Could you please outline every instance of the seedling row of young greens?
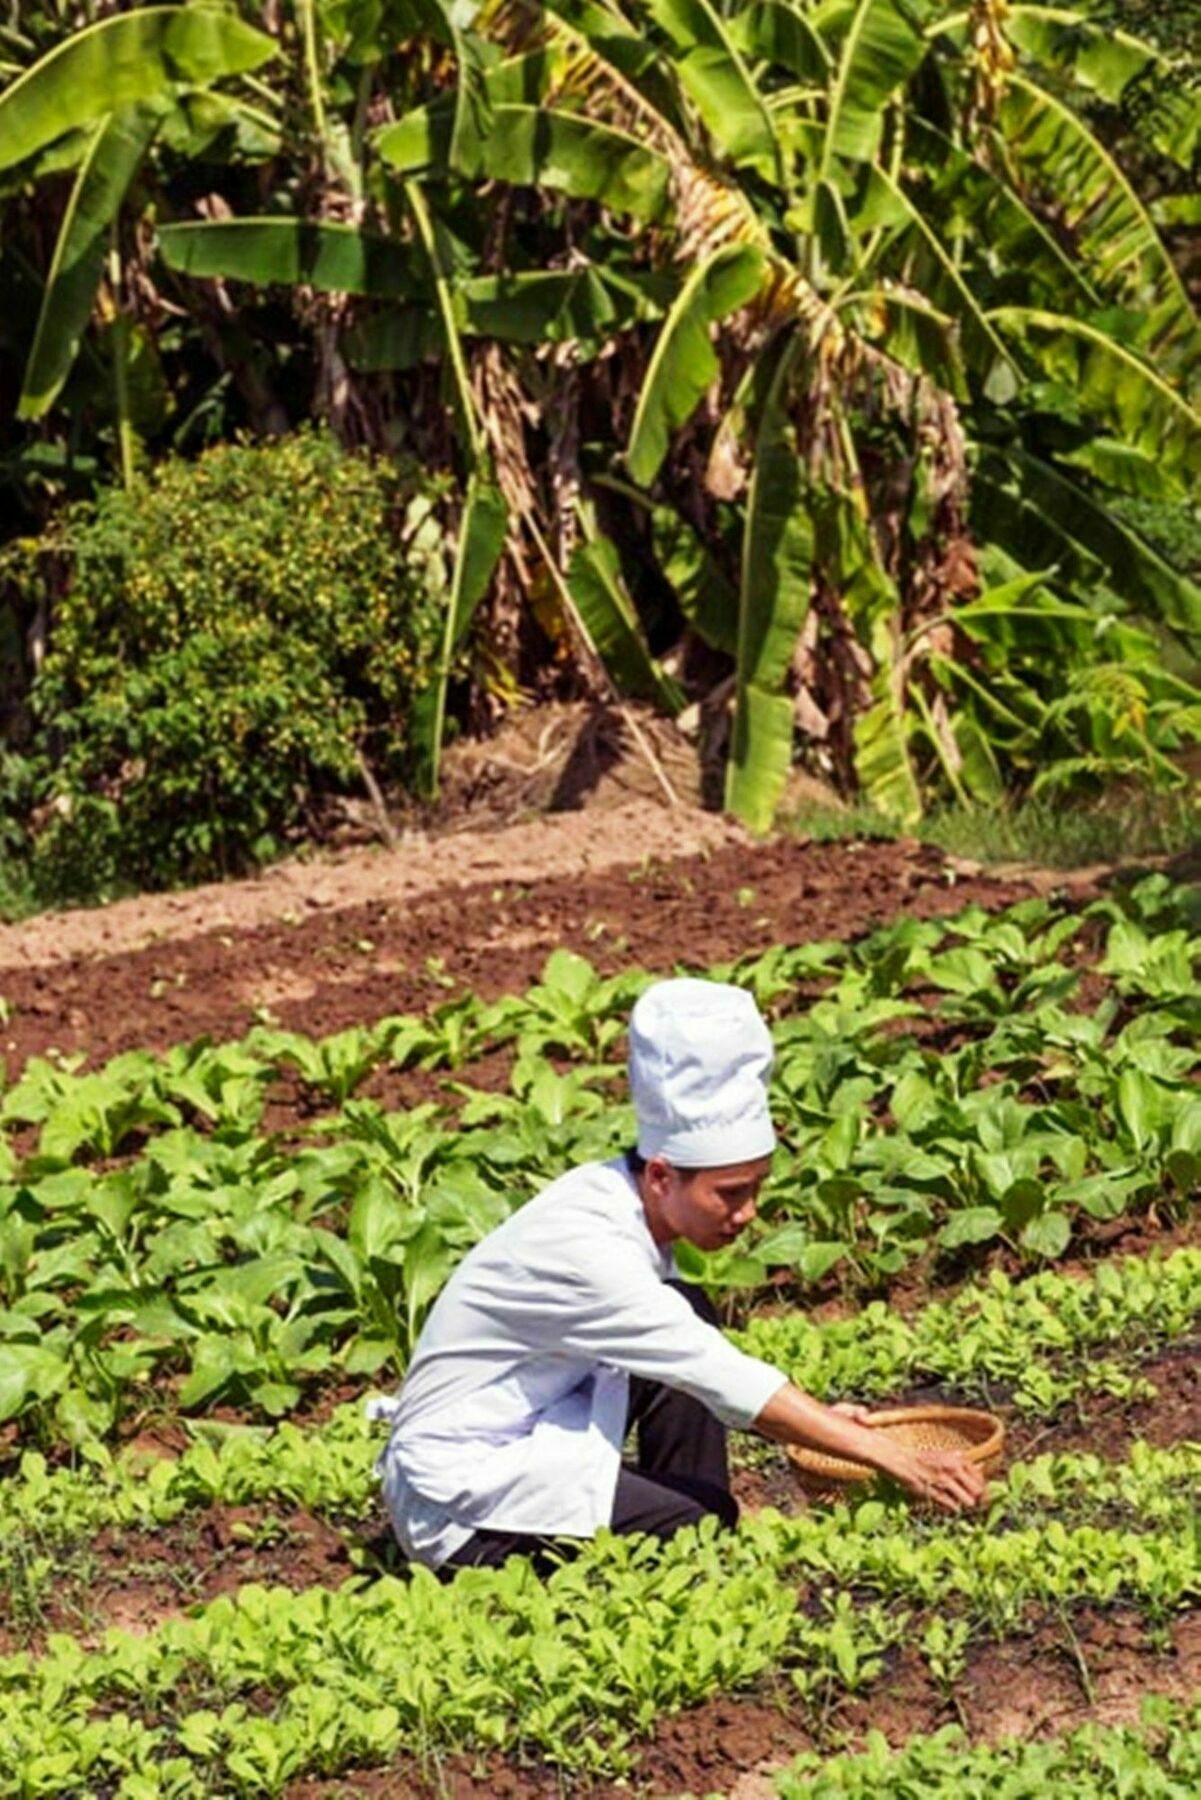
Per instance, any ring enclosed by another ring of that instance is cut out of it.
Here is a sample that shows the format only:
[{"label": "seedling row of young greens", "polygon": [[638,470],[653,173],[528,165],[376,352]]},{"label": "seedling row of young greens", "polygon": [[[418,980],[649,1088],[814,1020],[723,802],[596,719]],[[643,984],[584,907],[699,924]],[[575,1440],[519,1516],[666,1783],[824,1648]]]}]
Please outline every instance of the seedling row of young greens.
[{"label": "seedling row of young greens", "polygon": [[728,1539],[701,1528],[667,1547],[603,1537],[543,1585],[520,1561],[501,1571],[468,1571],[447,1587],[418,1571],[409,1581],[355,1579],[336,1591],[247,1588],[139,1639],[112,1632],[96,1651],[55,1637],[43,1655],[0,1658],[0,1793],[22,1795],[97,1790],[107,1781],[129,1796],[197,1792],[274,1793],[294,1776],[461,1746],[535,1750],[570,1768],[621,1771],[632,1739],[666,1711],[773,1676],[815,1717],[848,1693],[871,1693],[891,1649],[916,1636],[933,1671],[963,1660],[971,1641],[1083,1603],[1132,1606],[1165,1638],[1177,1610],[1195,1604],[1201,1584],[1195,1532],[1188,1530],[1197,1452],[1143,1456],[1122,1471],[1072,1459],[1046,1459],[1019,1473],[986,1522],[927,1522],[879,1501],[790,1520],[765,1512]]},{"label": "seedling row of young greens", "polygon": [[[187,1413],[224,1401],[280,1417],[330,1378],[397,1379],[433,1297],[462,1252],[564,1166],[620,1150],[632,1137],[629,1110],[609,1097],[625,1014],[645,975],[600,978],[583,960],[560,951],[530,993],[484,1006],[468,995],[422,1018],[394,1018],[320,1042],[260,1029],[240,1044],[182,1046],[160,1057],[137,1052],[89,1074],[44,1059],[31,1061],[0,1102],[0,1420],[19,1420],[23,1437],[81,1442],[110,1430],[164,1380]],[[1201,1158],[1191,897],[1157,877],[1078,916],[1036,900],[991,917],[975,907],[946,923],[900,922],[855,945],[780,947],[727,971],[774,1011],[777,1054],[774,1106],[783,1141],[757,1226],[737,1251],[706,1259],[683,1247],[682,1270],[747,1305],[770,1277],[791,1276],[797,1296],[825,1277],[867,1293],[918,1260],[962,1263],[1001,1240],[1034,1269],[1060,1256],[1080,1233],[1132,1210],[1183,1220],[1196,1197]],[[290,1066],[334,1107],[298,1145],[260,1131],[271,1082]],[[445,1070],[447,1099],[390,1113],[355,1092],[380,1064]],[[471,1057],[507,1042],[514,1057],[508,1093],[479,1092],[453,1074]],[[1086,967],[1101,996],[1083,1006],[1079,988]]]}]

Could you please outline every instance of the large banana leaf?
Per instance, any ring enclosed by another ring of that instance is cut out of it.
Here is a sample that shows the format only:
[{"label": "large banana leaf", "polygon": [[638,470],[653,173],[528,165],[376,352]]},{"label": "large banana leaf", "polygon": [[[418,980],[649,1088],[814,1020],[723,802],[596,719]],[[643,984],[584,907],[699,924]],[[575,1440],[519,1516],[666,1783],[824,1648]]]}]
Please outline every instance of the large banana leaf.
[{"label": "large banana leaf", "polygon": [[1065,383],[1076,394],[1083,409],[1110,421],[1125,442],[1149,455],[1157,455],[1167,469],[1193,475],[1201,471],[1201,416],[1155,369],[1123,345],[1116,336],[1084,321],[1036,309],[1006,307],[994,309],[989,317],[1005,331],[1020,339],[1050,376]]},{"label": "large banana leaf", "polygon": [[168,91],[173,83],[203,83],[255,69],[278,52],[274,41],[222,8],[202,6],[150,6],[106,19],[69,36],[0,93],[0,169],[20,163],[66,133],[86,127],[104,116]]},{"label": "large banana leaf", "polygon": [[[456,148],[457,97],[446,93],[420,107],[412,108],[376,134],[375,145],[389,166],[401,174],[415,175],[430,169],[470,174],[477,168],[478,144],[472,145],[465,168],[452,161]],[[549,45],[506,58],[483,71],[480,80],[489,123],[497,105],[538,105],[548,90],[563,78],[565,55],[556,45]]]},{"label": "large banana leaf", "polygon": [[[1017,382],[1010,354],[996,328],[977,299],[939,235],[892,176],[881,166],[871,168],[865,192],[865,206],[882,196],[907,229],[903,242],[909,257],[917,250],[923,280],[921,291],[958,320],[965,359],[991,387],[1002,381],[1010,388]],[[886,255],[890,246],[886,244],[881,254]]]},{"label": "large banana leaf", "polygon": [[577,347],[597,344],[637,322],[661,316],[662,308],[656,297],[660,281],[623,276],[617,271],[591,265],[569,270],[545,270],[472,278],[457,284],[456,301],[463,329],[473,335],[533,344],[572,341]]},{"label": "large banana leaf", "polygon": [[249,217],[225,221],[192,221],[161,226],[158,236],[160,250],[169,267],[193,276],[243,280],[261,285],[305,283],[319,290],[381,298],[410,297],[420,292],[424,284],[413,251],[408,245],[343,224],[282,217]]},{"label": "large banana leaf", "polygon": [[745,524],[740,587],[734,728],[726,784],[726,807],[755,831],[769,830],[791,765],[794,707],[783,690],[799,635],[809,609],[815,547],[808,478],[788,412],[788,395],[800,340],[794,335],[781,346],[768,382],[759,418]]},{"label": "large banana leaf", "polygon": [[660,219],[667,210],[671,173],[669,161],[635,137],[577,114],[549,107],[509,106],[496,108],[491,130],[481,153],[485,175],[519,185],[546,185],[575,197],[598,200],[610,211],[649,221]]},{"label": "large banana leaf", "polygon": [[444,626],[442,652],[433,682],[419,695],[410,720],[410,743],[423,772],[428,792],[436,796],[445,725],[446,693],[455,657],[465,642],[474,613],[487,590],[504,545],[509,513],[500,491],[493,482],[475,471],[468,480],[458,539],[453,577]]},{"label": "large banana leaf", "polygon": [[597,534],[587,514],[582,514],[585,531],[572,556],[566,582],[570,598],[591,644],[619,692],[651,700],[675,716],[683,706],[683,696],[676,683],[665,674],[645,644],[632,603],[625,591],[617,551],[610,540]]},{"label": "large banana leaf", "polygon": [[491,106],[481,55],[481,43],[478,34],[461,29],[461,10],[454,4],[444,5],[441,0],[407,0],[424,32],[451,50],[455,81],[447,155],[451,166],[465,173],[474,173],[478,165],[479,148],[487,132]]},{"label": "large banana leaf", "polygon": [[100,120],[79,171],[62,221],[42,299],[34,341],[25,370],[17,416],[28,419],[40,418],[55,401],[73,364],[90,316],[112,226],[127,190],[161,118],[161,109],[153,103],[142,103]]},{"label": "large banana leaf", "polygon": [[[487,178],[522,185],[541,185],[561,190],[573,197],[599,200],[611,211],[650,221],[662,217],[668,206],[671,169],[666,159],[631,135],[573,112],[529,104],[499,103],[492,106],[488,131],[477,149],[479,170]],[[435,105],[407,116],[381,132],[375,143],[383,160],[402,173],[450,168],[452,108]]]},{"label": "large banana leaf", "polygon": [[878,154],[882,136],[885,104],[912,75],[925,55],[925,42],[912,17],[918,8],[907,7],[894,0],[857,0],[851,8],[833,7],[821,10],[816,18],[824,36],[831,40],[835,61],[825,122],[823,147],[817,172],[819,182],[830,177],[836,157],[869,162]]},{"label": "large banana leaf", "polygon": [[468,367],[456,316],[452,288],[453,252],[443,223],[431,215],[420,185],[409,181],[405,186],[406,196],[428,263],[443,331],[445,367],[449,379],[464,452],[469,469],[474,470],[479,462],[482,446]]},{"label": "large banana leaf", "polygon": [[1004,143],[1004,155],[1022,183],[1042,194],[1058,215],[1061,228],[1071,233],[1087,277],[1107,299],[1132,306],[1148,317],[1139,341],[1150,354],[1172,358],[1186,374],[1201,367],[1201,328],[1180,274],[1163,245],[1142,202],[1112,155],[1068,106],[1044,90],[1014,74],[997,111],[997,127]]},{"label": "large banana leaf", "polygon": [[748,166],[781,187],[786,179],[782,155],[769,111],[724,19],[707,0],[646,0],[647,10],[669,38],[675,50],[675,69],[684,91],[691,97],[712,139],[737,166]]},{"label": "large banana leaf", "polygon": [[758,247],[737,244],[718,249],[690,275],[662,326],[639,397],[627,453],[627,465],[634,480],[647,487],[654,479],[667,452],[671,432],[688,419],[718,373],[717,359],[710,338],[710,326],[751,299],[763,280],[764,258]]},{"label": "large banana leaf", "polygon": [[[1112,19],[1091,21],[1077,9],[1037,5],[1014,5],[1005,19],[1006,34],[1024,53],[1045,66],[1067,74],[1110,104],[1119,103],[1136,81],[1140,84],[1140,131],[1149,126],[1152,143],[1186,169],[1193,165],[1201,138],[1201,102],[1186,90],[1187,74],[1153,45],[1115,27]],[[1144,102],[1154,86],[1154,106],[1149,108]]]},{"label": "large banana leaf", "polygon": [[1168,563],[1134,531],[1119,521],[1102,496],[1094,500],[1076,481],[1035,456],[1013,449],[982,454],[973,481],[971,493],[973,532],[980,541],[998,543],[1021,567],[1058,568],[1062,577],[1086,593],[1102,577],[1131,610],[1163,621],[1197,652],[1201,652],[1201,589]]},{"label": "large banana leaf", "polygon": [[753,58],[766,60],[805,82],[813,81],[825,85],[832,65],[832,57],[813,21],[796,0],[754,0],[748,11],[736,20],[746,50]]},{"label": "large banana leaf", "polygon": [[691,526],[672,508],[660,506],[651,509],[652,538],[657,565],[676,595],[682,613],[696,632],[711,646],[732,656],[737,654],[739,605],[737,590],[726,577]]},{"label": "large banana leaf", "polygon": [[1054,304],[1062,310],[1069,296],[1087,308],[1100,308],[1101,298],[1078,264],[1043,221],[1026,205],[1025,200],[984,161],[967,153],[944,132],[912,114],[906,120],[905,151],[920,161],[928,178],[915,188],[910,200],[928,220],[931,230],[945,240],[960,230],[989,246],[990,255],[1002,262],[1007,270],[1033,285],[1029,297],[1037,303]]}]

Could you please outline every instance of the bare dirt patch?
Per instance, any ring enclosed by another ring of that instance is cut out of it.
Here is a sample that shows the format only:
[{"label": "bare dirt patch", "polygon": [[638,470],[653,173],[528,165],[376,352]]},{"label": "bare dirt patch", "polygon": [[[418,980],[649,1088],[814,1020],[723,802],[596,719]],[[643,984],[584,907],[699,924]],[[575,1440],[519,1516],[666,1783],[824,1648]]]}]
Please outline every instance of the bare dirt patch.
[{"label": "bare dirt patch", "polygon": [[[625,866],[591,867],[582,860],[542,880],[529,873],[511,845],[482,878],[487,840],[472,841],[461,886],[442,869],[411,870],[416,886],[336,904],[324,883],[331,872],[308,870],[311,903],[277,906],[269,921],[216,926],[130,948],[135,935],[114,922],[125,902],[89,917],[92,936],[86,951],[67,947],[51,958],[37,945],[49,922],[28,926],[22,962],[10,928],[0,953],[9,959],[0,986],[12,1014],[0,1038],[11,1075],[31,1054],[82,1052],[93,1064],[127,1048],[164,1046],[204,1034],[216,1040],[236,1038],[263,1016],[316,1036],[398,1012],[426,1009],[465,985],[487,999],[527,988],[559,945],[577,950],[606,973],[638,965],[669,974],[679,963],[701,968],[782,942],[851,936],[903,913],[942,917],[975,900],[996,908],[1030,893],[1030,886],[982,874],[964,877],[940,853],[907,841],[831,845],[784,839],[759,846],[731,839],[676,855],[647,853],[636,818],[614,811]],[[254,883],[215,890],[214,905],[241,906]],[[105,949],[107,920],[122,943],[118,950]],[[529,841],[556,827],[542,820]],[[166,897],[192,908],[196,895]]]}]

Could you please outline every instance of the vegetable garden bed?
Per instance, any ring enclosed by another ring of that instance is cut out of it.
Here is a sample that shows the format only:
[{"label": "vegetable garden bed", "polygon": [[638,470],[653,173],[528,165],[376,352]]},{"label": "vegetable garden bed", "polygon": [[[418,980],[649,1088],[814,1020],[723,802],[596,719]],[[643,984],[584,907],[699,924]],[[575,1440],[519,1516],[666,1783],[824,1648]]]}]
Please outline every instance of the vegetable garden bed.
[{"label": "vegetable garden bed", "polygon": [[[1162,877],[1072,903],[981,888],[969,895],[892,845],[851,854],[781,847],[737,854],[752,901],[730,895],[731,868],[688,864],[608,881],[604,932],[589,929],[597,889],[446,903],[447,939],[423,936],[425,964],[380,975],[383,932],[332,967],[371,971],[254,1022],[218,967],[205,1042],[175,1036],[145,978],[155,951],[68,973],[60,1002],[31,975],[13,986],[7,1083],[0,1102],[0,1794],[467,1794],[674,1793],[858,1793],[885,1779],[989,1781],[1001,1769],[1051,1771],[1089,1791],[1099,1767],[1199,1768],[1196,1496],[1201,1479],[1197,920],[1194,898]],[[1006,1416],[1013,1460],[984,1520],[922,1520],[885,1494],[838,1513],[801,1510],[770,1453],[744,1457],[737,1480],[751,1516],[734,1540],[683,1539],[664,1551],[602,1541],[543,1588],[518,1569],[467,1572],[448,1588],[400,1569],[381,1529],[362,1394],[394,1384],[435,1289],[466,1246],[570,1159],[613,1153],[629,1136],[619,1083],[625,1013],[665,947],[753,988],[774,1023],[782,1155],[748,1243],[700,1264],[739,1340],[827,1398],[931,1395],[985,1404]],[[470,991],[471,935],[488,905],[510,935],[538,928]],[[936,1732],[951,1720],[985,1747],[1008,1728],[1057,1747],[972,1752]],[[292,931],[293,971],[313,970],[324,925],[276,933],[267,955]],[[86,1031],[93,1051],[137,1043],[110,1061],[50,1055]],[[126,1018],[98,1010],[103,980],[142,998]],[[835,1757],[882,1725],[901,1760],[873,1739],[860,1763]],[[1131,1696],[1144,1688],[1167,1698],[1140,1726]],[[1086,1718],[1118,1733],[1095,1741],[1064,1736]],[[836,879],[856,895],[832,933]]]}]

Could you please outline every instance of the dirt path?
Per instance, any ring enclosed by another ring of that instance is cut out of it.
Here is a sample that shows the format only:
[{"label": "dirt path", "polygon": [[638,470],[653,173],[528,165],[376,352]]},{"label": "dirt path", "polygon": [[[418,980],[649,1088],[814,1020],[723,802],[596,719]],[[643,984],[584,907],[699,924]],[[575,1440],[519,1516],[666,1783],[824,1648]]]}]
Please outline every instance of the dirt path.
[{"label": "dirt path", "polygon": [[486,998],[523,989],[538,978],[551,950],[568,945],[606,972],[642,965],[666,973],[680,963],[703,968],[784,941],[846,937],[907,911],[919,917],[951,913],[974,899],[997,907],[1031,892],[1033,883],[960,872],[940,853],[910,841],[820,844],[794,838],[753,845],[727,824],[699,813],[687,827],[664,809],[640,805],[618,811],[539,822],[487,837],[441,839],[404,852],[277,869],[255,882],[120,903],[102,911],[43,919],[0,936],[0,991],[10,1013],[0,1043],[11,1077],[30,1054],[80,1052],[94,1062],[133,1047],[160,1048],[204,1034],[216,1040],[237,1038],[261,1018],[318,1035],[401,1011],[425,1009],[465,985]]},{"label": "dirt path", "polygon": [[691,806],[673,810],[650,800],[634,800],[613,809],[564,812],[493,830],[479,830],[468,819],[458,828],[434,836],[418,831],[406,832],[395,850],[374,847],[284,861],[247,880],[206,885],[179,892],[131,897],[106,906],[45,914],[20,925],[0,926],[0,971],[46,967],[66,961],[122,954],[154,944],[173,944],[214,931],[237,932],[266,928],[297,912],[301,918],[374,904],[409,906],[436,891],[450,891],[487,880],[521,883],[586,875],[647,856],[669,860],[744,841],[744,833],[727,818]]}]

